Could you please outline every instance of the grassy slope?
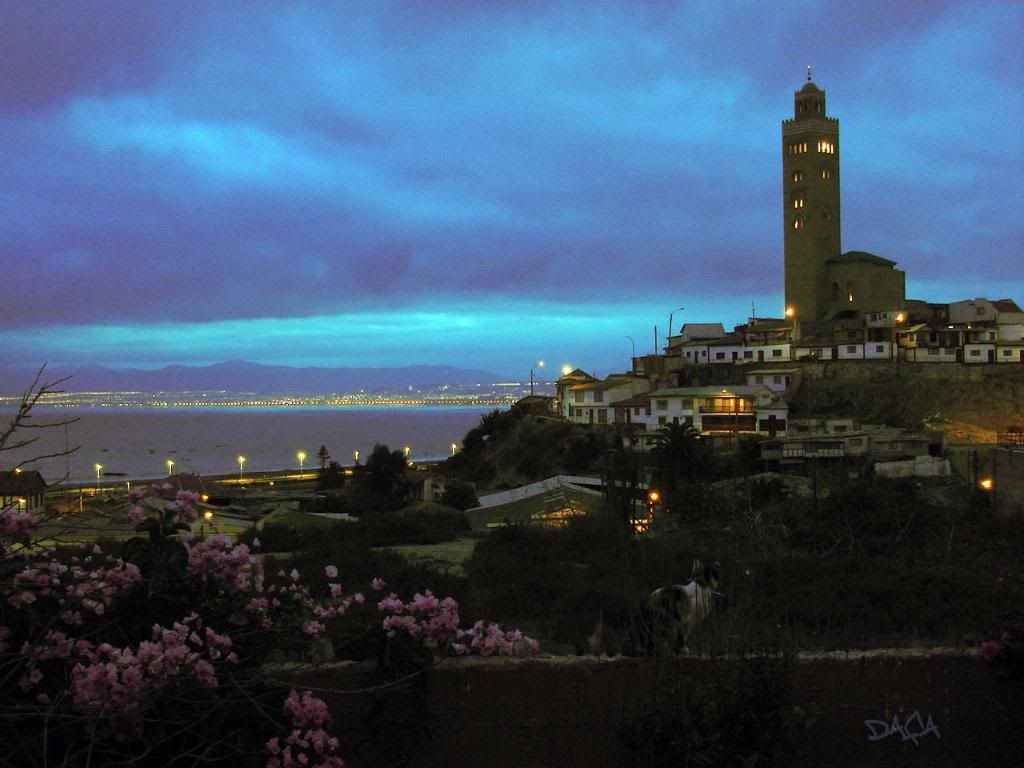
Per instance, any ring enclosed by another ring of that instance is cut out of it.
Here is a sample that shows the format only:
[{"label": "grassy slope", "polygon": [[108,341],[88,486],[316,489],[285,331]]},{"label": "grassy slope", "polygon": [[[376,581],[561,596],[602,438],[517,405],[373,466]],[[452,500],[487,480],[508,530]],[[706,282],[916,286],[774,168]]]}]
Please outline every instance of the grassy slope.
[{"label": "grassy slope", "polygon": [[996,432],[1015,424],[1024,424],[1024,366],[996,367],[986,371],[981,381],[968,381],[957,378],[935,378],[904,372],[898,377],[892,372],[869,379],[816,379],[804,381],[791,402],[792,416],[797,417],[829,415],[855,417],[867,423],[884,423],[915,428],[923,426],[944,431],[948,440],[993,442]]}]

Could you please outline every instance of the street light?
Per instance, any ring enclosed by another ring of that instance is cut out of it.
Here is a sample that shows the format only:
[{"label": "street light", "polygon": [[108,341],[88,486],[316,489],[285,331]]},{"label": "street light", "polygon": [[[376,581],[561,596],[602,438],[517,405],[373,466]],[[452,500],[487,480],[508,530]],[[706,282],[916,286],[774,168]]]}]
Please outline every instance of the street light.
[{"label": "street light", "polygon": [[239,466],[239,481],[241,482],[243,478],[243,469],[246,458],[240,455],[237,459]]},{"label": "street light", "polygon": [[899,327],[905,322],[905,316],[903,312],[898,312],[895,317],[893,348],[895,353],[897,374],[899,376],[900,360]]},{"label": "street light", "polygon": [[308,455],[303,451],[298,451],[297,456],[299,462],[300,476],[302,475],[303,467],[304,462]]},{"label": "street light", "polygon": [[96,479],[96,492],[98,495],[101,473],[104,466],[96,462],[95,467]]},{"label": "street light", "polygon": [[624,337],[631,342],[631,359],[636,357],[635,352],[635,342],[632,337],[628,335]]},{"label": "street light", "polygon": [[172,469],[175,463],[172,459],[166,460],[167,470],[167,474],[169,478],[172,473]]},{"label": "street light", "polygon": [[353,456],[354,460],[358,465],[360,452],[358,449],[354,449],[353,452]]},{"label": "street light", "polygon": [[455,457],[457,450],[458,446],[456,442],[452,442],[450,446],[451,450],[451,455]]},{"label": "street light", "polygon": [[572,366],[568,364],[564,364],[561,369],[561,373],[563,377],[569,375],[573,370]]},{"label": "street light", "polygon": [[408,458],[410,454],[411,450],[410,446],[407,445],[403,447],[403,457]]},{"label": "street light", "polygon": [[[530,374],[530,395],[533,396],[534,394],[534,367],[531,367]],[[543,367],[545,363],[542,359],[535,364],[538,367]]]},{"label": "street light", "polygon": [[795,307],[791,306],[786,306],[784,312],[785,318],[790,319],[794,317],[796,313]]}]

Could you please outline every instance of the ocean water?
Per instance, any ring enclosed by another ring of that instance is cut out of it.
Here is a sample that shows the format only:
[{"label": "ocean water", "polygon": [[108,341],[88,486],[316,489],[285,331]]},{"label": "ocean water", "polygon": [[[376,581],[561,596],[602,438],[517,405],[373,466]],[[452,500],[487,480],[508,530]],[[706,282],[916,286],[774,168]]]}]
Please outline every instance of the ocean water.
[{"label": "ocean water", "polygon": [[[156,478],[167,474],[167,459],[175,461],[173,470],[210,475],[238,472],[238,455],[245,456],[245,472],[298,468],[297,452],[306,452],[305,469],[320,466],[316,455],[321,445],[326,446],[332,459],[350,465],[356,449],[363,461],[377,442],[395,449],[409,446],[412,459],[440,458],[451,454],[451,443],[461,444],[462,437],[491,409],[475,407],[280,407],[200,407],[196,408],[121,408],[35,409],[31,421],[38,425],[75,417],[79,420],[65,428],[22,430],[20,438],[38,437],[37,442],[26,448],[0,453],[0,469],[8,468],[27,458],[64,451],[65,445],[78,448],[71,456],[34,461],[25,467],[40,470],[47,482],[54,483],[69,474],[71,482],[87,482],[95,478],[95,464],[103,465],[104,481]],[[6,427],[13,412],[0,409],[0,424]]]}]

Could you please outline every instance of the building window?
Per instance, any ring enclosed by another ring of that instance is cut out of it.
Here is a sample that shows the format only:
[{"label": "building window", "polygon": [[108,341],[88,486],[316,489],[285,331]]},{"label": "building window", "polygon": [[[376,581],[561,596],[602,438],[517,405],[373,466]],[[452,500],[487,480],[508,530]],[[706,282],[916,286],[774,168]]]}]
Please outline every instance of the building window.
[{"label": "building window", "polygon": [[854,283],[851,281],[847,281],[846,286],[847,297],[847,301],[851,303],[855,301],[854,288]]},{"label": "building window", "polygon": [[756,376],[755,377],[755,384],[759,384],[759,385],[764,383],[763,380],[764,377],[762,375],[758,375]]},{"label": "building window", "polygon": [[875,352],[878,353],[882,353],[884,350],[884,346],[880,344],[875,346]]},{"label": "building window", "polygon": [[791,178],[793,183],[798,183],[804,181],[804,173],[798,170],[793,172]]},{"label": "building window", "polygon": [[595,391],[593,396],[594,402],[604,402],[604,391]]},{"label": "building window", "polygon": [[821,169],[821,178],[824,180],[828,180],[832,178],[832,173],[831,169]]},{"label": "building window", "polygon": [[1006,349],[1005,348],[1002,352],[1004,357],[1011,357],[1012,355],[1012,350]]},{"label": "building window", "polygon": [[659,416],[658,418],[658,422],[659,426],[663,426],[666,425],[667,421],[667,417],[665,416]]},{"label": "building window", "polygon": [[772,352],[772,356],[775,357],[781,357],[782,355],[782,350],[780,349],[773,349]]},{"label": "building window", "polygon": [[839,302],[839,292],[840,290],[838,282],[832,282],[832,302]]},{"label": "building window", "polygon": [[857,351],[857,347],[854,345],[847,345],[846,349],[847,353],[854,353]]},{"label": "building window", "polygon": [[834,154],[835,150],[833,142],[825,140],[818,141],[818,152],[825,154]]},{"label": "building window", "polygon": [[751,350],[745,350],[743,354],[745,360],[746,359],[752,359],[753,357],[753,351]]},{"label": "building window", "polygon": [[976,312],[977,316],[982,317],[985,315],[985,309],[982,305],[982,307],[978,307],[976,308]]},{"label": "building window", "polygon": [[798,197],[793,199],[793,205],[794,209],[800,209],[804,207],[804,198]]},{"label": "building window", "polygon": [[598,424],[607,424],[607,409],[602,408],[598,410]]},{"label": "building window", "polygon": [[851,438],[849,441],[849,445],[852,447],[859,447],[863,445],[863,438]]},{"label": "building window", "polygon": [[787,148],[788,154],[793,155],[806,153],[808,150],[808,146],[807,142],[796,142],[794,143],[790,143]]},{"label": "building window", "polygon": [[782,382],[782,377],[779,375],[773,377],[773,383],[776,384],[781,384]]},{"label": "building window", "polygon": [[725,358],[725,353],[723,352],[716,352],[715,355],[715,359],[718,360],[724,360]]},{"label": "building window", "polygon": [[662,411],[667,410],[668,406],[667,400],[656,400],[656,409]]},{"label": "building window", "polygon": [[579,408],[575,408],[575,414],[577,418],[582,418],[583,413],[583,409]]},{"label": "building window", "polygon": [[581,391],[577,391],[573,393],[575,402],[584,402],[584,393]]},{"label": "building window", "polygon": [[793,221],[793,228],[798,231],[804,227],[804,222],[802,217],[796,216]]},{"label": "building window", "polygon": [[693,399],[682,399],[680,404],[681,410],[692,410],[693,406]]},{"label": "building window", "polygon": [[945,348],[944,349],[944,354],[947,355],[955,355],[956,350],[952,347],[947,347]]},{"label": "building window", "polygon": [[970,356],[975,357],[980,357],[980,350],[978,349],[971,349],[970,352]]}]

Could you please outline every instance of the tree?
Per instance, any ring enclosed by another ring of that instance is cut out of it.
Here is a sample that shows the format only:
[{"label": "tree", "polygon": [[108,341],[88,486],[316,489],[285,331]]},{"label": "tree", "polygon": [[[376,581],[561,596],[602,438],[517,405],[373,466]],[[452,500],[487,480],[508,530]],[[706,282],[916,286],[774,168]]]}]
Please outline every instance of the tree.
[{"label": "tree", "polygon": [[336,489],[344,487],[345,481],[344,470],[338,462],[334,461],[330,461],[326,467],[321,469],[318,475],[318,488],[323,489]]},{"label": "tree", "polygon": [[326,468],[330,459],[330,455],[325,445],[322,445],[317,453],[317,456],[320,461],[321,470],[327,469]]},{"label": "tree", "polygon": [[711,465],[709,453],[701,441],[698,433],[691,425],[672,423],[663,426],[658,435],[655,456],[659,463],[660,481],[663,487],[662,491],[667,493],[672,491],[680,479],[699,479],[710,471]]},{"label": "tree", "polygon": [[445,489],[438,501],[442,504],[452,507],[461,511],[477,506],[479,502],[472,484],[456,480],[448,480],[446,484]]},{"label": "tree", "polygon": [[401,449],[392,451],[387,445],[376,444],[361,471],[357,476],[359,487],[370,495],[375,506],[391,509],[399,509],[407,503],[411,490],[410,484],[406,479],[407,461]]}]

